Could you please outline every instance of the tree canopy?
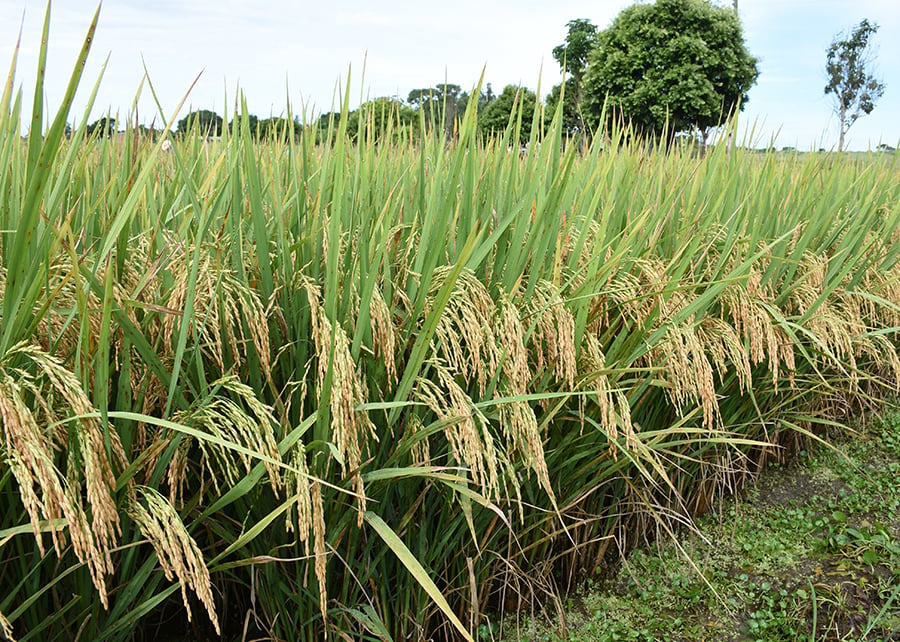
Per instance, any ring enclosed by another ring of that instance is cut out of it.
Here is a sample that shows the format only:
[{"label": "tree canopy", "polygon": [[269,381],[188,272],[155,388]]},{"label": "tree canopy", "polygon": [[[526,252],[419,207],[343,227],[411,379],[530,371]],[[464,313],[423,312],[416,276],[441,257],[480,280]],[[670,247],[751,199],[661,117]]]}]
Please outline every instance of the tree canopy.
[{"label": "tree canopy", "polygon": [[88,135],[93,135],[98,132],[100,138],[110,138],[116,135],[118,131],[118,123],[115,117],[109,116],[103,116],[94,122],[88,125],[86,129]]},{"label": "tree canopy", "polygon": [[[253,114],[246,114],[249,130],[253,136],[258,136],[259,128],[259,118]],[[228,130],[233,134],[239,134],[241,124],[243,116],[241,115],[236,115],[228,124]]]},{"label": "tree canopy", "polygon": [[453,130],[456,119],[464,113],[468,99],[468,94],[461,89],[460,85],[444,82],[432,87],[414,89],[408,93],[407,102],[412,108],[424,112],[426,125],[437,123],[443,117],[442,125],[447,135],[452,135]]},{"label": "tree canopy", "polygon": [[348,132],[352,138],[356,139],[358,135],[367,136],[371,135],[374,140],[382,140],[390,133],[394,141],[404,136],[404,132],[417,130],[419,121],[414,109],[394,97],[381,97],[361,104],[359,108],[348,115]]},{"label": "tree canopy", "polygon": [[863,19],[852,31],[849,35],[841,34],[834,39],[827,50],[826,70],[828,81],[824,91],[826,95],[833,94],[834,100],[834,112],[838,116],[840,127],[838,150],[842,152],[846,133],[852,125],[860,116],[869,114],[883,94],[885,86],[870,71],[875,57],[870,45],[870,38],[878,31],[878,25]]},{"label": "tree canopy", "polygon": [[505,130],[514,114],[521,108],[522,117],[518,143],[525,143],[530,139],[533,116],[537,100],[536,94],[528,88],[511,85],[507,85],[498,97],[486,106],[479,118],[479,126],[483,132],[500,134]]},{"label": "tree canopy", "polygon": [[562,128],[570,135],[575,135],[584,130],[578,98],[579,94],[579,88],[574,78],[567,78],[565,82],[565,92],[563,93],[563,83],[555,85],[546,97],[546,106],[547,112],[551,117],[555,113],[561,98],[563,101],[562,112]]},{"label": "tree canopy", "polygon": [[176,131],[182,135],[192,130],[193,127],[197,127],[200,134],[206,137],[217,137],[221,135],[224,124],[223,118],[211,110],[196,110],[191,112],[178,122]]},{"label": "tree canopy", "polygon": [[590,54],[596,46],[598,32],[596,26],[586,19],[577,19],[567,22],[568,31],[565,42],[554,48],[552,53],[564,74],[565,92],[562,91],[564,84],[555,85],[547,98],[548,109],[554,112],[562,96],[563,102],[563,127],[572,134],[585,130],[581,115],[581,105],[583,97],[583,80]]},{"label": "tree canopy", "polygon": [[667,127],[669,135],[694,128],[705,130],[719,125],[739,104],[742,109],[748,98],[747,93],[758,77],[757,61],[746,48],[739,19],[733,9],[716,6],[706,0],[658,0],[652,4],[637,4],[623,10],[608,28],[598,34],[596,47],[589,56],[583,83],[585,114],[591,125],[598,126],[606,103],[608,117],[623,117],[645,134],[660,135]]},{"label": "tree canopy", "polygon": [[553,57],[559,64],[562,70],[571,75],[576,85],[580,85],[582,79],[588,63],[588,56],[595,47],[597,35],[597,27],[586,19],[575,19],[567,23],[568,32],[565,42],[559,45],[552,50]]},{"label": "tree canopy", "polygon": [[270,116],[272,117],[257,120],[255,133],[259,140],[265,140],[273,138],[279,140],[286,140],[290,138],[293,131],[293,140],[299,140],[303,129],[303,124],[296,115],[293,120],[282,116]]}]

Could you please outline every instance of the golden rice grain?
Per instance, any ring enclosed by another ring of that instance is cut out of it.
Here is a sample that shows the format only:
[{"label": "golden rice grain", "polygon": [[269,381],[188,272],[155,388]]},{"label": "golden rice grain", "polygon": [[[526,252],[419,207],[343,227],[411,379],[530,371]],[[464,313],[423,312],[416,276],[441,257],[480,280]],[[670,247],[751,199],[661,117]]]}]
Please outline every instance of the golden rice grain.
[{"label": "golden rice grain", "polygon": [[172,505],[156,491],[149,487],[135,486],[129,496],[126,509],[129,514],[156,552],[160,566],[168,580],[177,579],[180,584],[183,602],[190,622],[192,615],[187,591],[192,590],[204,606],[217,634],[221,634],[212,593],[212,584],[209,572],[199,548]]},{"label": "golden rice grain", "polygon": [[2,612],[0,612],[0,634],[3,638],[9,642],[17,642],[13,636],[13,631],[12,626]]},{"label": "golden rice grain", "polygon": [[318,363],[317,378],[320,395],[327,376],[331,374],[331,385],[329,403],[333,441],[340,455],[340,464],[343,474],[351,476],[357,498],[358,510],[357,524],[361,528],[366,507],[365,489],[361,477],[362,449],[367,439],[378,442],[374,426],[366,413],[357,411],[357,406],[367,403],[367,392],[350,352],[350,342],[341,325],[333,325],[326,315],[319,298],[319,288],[308,279],[301,275],[299,279],[307,294],[312,320],[312,330]]},{"label": "golden rice grain", "polygon": [[453,459],[459,464],[468,468],[475,484],[481,487],[483,493],[489,497],[497,497],[500,488],[498,477],[498,454],[485,417],[474,405],[471,399],[453,378],[448,368],[438,363],[431,363],[431,367],[437,372],[437,382],[425,377],[418,378],[416,386],[416,399],[432,410],[439,419],[452,421],[444,431],[449,443]]},{"label": "golden rice grain", "polygon": [[[118,511],[113,494],[116,482],[109,456],[113,457],[118,466],[123,467],[126,460],[117,432],[109,430],[105,435],[98,419],[89,417],[93,409],[76,378],[53,357],[34,345],[19,343],[6,353],[2,361],[13,361],[17,358],[26,359],[37,372],[37,377],[19,368],[9,372],[0,364],[0,416],[3,420],[4,444],[11,469],[19,484],[22,500],[30,519],[39,548],[43,552],[38,522],[64,519],[74,552],[80,561],[86,563],[104,608],[108,606],[105,576],[114,572],[111,552],[121,534]],[[71,443],[54,444],[46,432],[40,428],[33,412],[22,398],[23,385],[35,396],[47,422],[56,420],[52,406],[46,399],[45,394],[58,394],[65,400],[67,408],[74,418]],[[68,449],[66,478],[54,465],[54,450],[65,445]],[[55,550],[60,556],[62,545],[61,532],[50,530]],[[90,521],[82,504],[82,495],[87,498],[91,515]]]},{"label": "golden rice grain", "polygon": [[[231,375],[210,383],[213,390],[221,388],[221,393],[201,399],[190,411],[178,413],[174,417],[177,422],[194,427],[225,442],[238,445],[268,458],[264,461],[276,497],[282,485],[280,469],[277,464],[281,459],[273,429],[277,424],[270,408],[258,401],[253,390]],[[196,443],[204,454],[205,466],[215,463],[215,469],[209,471],[214,487],[219,491],[220,479],[233,487],[242,476],[250,472],[256,460],[249,455],[204,439],[196,439]],[[170,464],[169,476],[170,488],[173,492],[183,478],[187,444],[191,439],[182,435],[182,444]],[[232,399],[224,393],[231,393]]]},{"label": "golden rice grain", "polygon": [[320,609],[323,619],[327,619],[327,567],[326,536],[324,516],[324,509],[320,485],[317,480],[311,486],[312,527],[314,544],[315,572],[319,588],[319,601]]},{"label": "golden rice grain", "polygon": [[562,297],[556,286],[546,281],[541,281],[535,289],[530,300],[525,304],[525,311],[536,318],[530,341],[532,353],[536,359],[536,369],[541,370],[545,368],[553,371],[557,380],[563,383],[570,389],[574,389],[577,368],[574,329],[575,324],[573,316],[566,308]]},{"label": "golden rice grain", "polygon": [[376,287],[373,291],[369,306],[370,321],[374,348],[381,357],[387,372],[388,381],[396,382],[397,378],[395,358],[396,340],[391,312],[382,295],[380,289]]}]

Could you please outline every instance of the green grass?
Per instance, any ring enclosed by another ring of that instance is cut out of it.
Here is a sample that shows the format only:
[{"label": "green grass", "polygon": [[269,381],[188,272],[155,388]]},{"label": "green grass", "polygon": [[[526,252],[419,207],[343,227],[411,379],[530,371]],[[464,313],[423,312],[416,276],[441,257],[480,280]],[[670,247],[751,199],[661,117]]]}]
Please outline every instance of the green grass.
[{"label": "green grass", "polygon": [[900,630],[900,412],[889,410],[885,416],[834,433],[836,451],[821,445],[796,454],[787,466],[772,462],[762,478],[738,497],[716,506],[680,538],[681,548],[667,540],[633,551],[614,573],[592,577],[566,604],[566,618],[558,619],[552,612],[518,624],[507,619],[504,639],[563,640],[587,642],[671,640],[852,641],[893,639]]},{"label": "green grass", "polygon": [[[257,143],[244,108],[226,116],[240,125],[212,143],[195,131],[174,140],[171,154],[130,126],[121,142],[87,137],[87,109],[68,141],[62,136],[96,19],[61,107],[51,119],[44,112],[43,76],[37,74],[28,140],[22,140],[23,97],[12,91],[15,59],[0,107],[0,610],[17,639],[153,639],[166,626],[199,638],[240,638],[246,626],[274,639],[316,639],[343,634],[371,639],[474,638],[499,612],[556,599],[617,546],[627,550],[653,532],[663,536],[758,473],[774,446],[821,438],[846,409],[876,405],[900,383],[897,332],[900,322],[900,188],[896,158],[711,152],[701,159],[686,149],[649,149],[623,129],[599,133],[584,151],[562,142],[561,113],[516,113],[503,137],[483,137],[474,107],[459,120],[455,138],[385,118],[360,119],[350,133],[347,100],[325,130],[304,126]],[[509,150],[527,118],[535,123],[527,154]]]}]

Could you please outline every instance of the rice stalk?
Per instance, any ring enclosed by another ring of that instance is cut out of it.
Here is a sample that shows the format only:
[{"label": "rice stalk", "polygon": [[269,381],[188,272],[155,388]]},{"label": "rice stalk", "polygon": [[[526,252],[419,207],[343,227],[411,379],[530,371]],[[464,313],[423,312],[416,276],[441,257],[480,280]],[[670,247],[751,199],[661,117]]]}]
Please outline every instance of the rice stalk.
[{"label": "rice stalk", "polygon": [[526,316],[535,318],[528,341],[534,361],[534,372],[551,371],[557,381],[571,390],[575,388],[576,362],[576,355],[574,329],[575,323],[571,313],[566,308],[562,295],[552,283],[546,281],[538,284],[531,297],[523,307]]},{"label": "rice stalk", "polygon": [[[201,258],[196,282],[190,283],[188,265],[180,262],[190,260],[191,252],[181,252],[170,269],[176,279],[164,305],[167,310],[184,311],[189,286],[193,288],[196,294],[193,303],[195,309],[189,331],[197,333],[200,347],[222,373],[228,372],[230,365],[226,358],[229,354],[233,360],[248,352],[242,347],[245,342],[252,342],[263,376],[267,379],[271,378],[269,329],[265,308],[258,293],[236,279],[233,274],[214,265],[210,255],[204,253]],[[167,346],[175,346],[176,315],[170,314],[163,316],[162,333]],[[238,362],[241,367],[247,364]]]},{"label": "rice stalk", "polygon": [[[173,418],[176,422],[199,430],[224,442],[242,445],[248,451],[266,456],[265,464],[273,494],[277,497],[284,484],[281,472],[277,465],[281,458],[273,428],[277,423],[270,409],[260,402],[251,388],[240,382],[232,375],[211,383],[211,389],[218,392],[200,400],[196,407],[185,413],[177,413]],[[201,464],[207,471],[213,486],[219,495],[223,487],[234,487],[242,477],[250,472],[254,463],[248,454],[218,447],[215,443],[204,440],[196,440],[204,456]],[[183,487],[188,481],[187,459],[189,450],[194,440],[182,438],[171,462],[168,472],[171,499],[183,497]],[[229,392],[235,399],[228,397]]]},{"label": "rice stalk", "polygon": [[[495,311],[495,305],[486,288],[469,270],[463,270],[455,281],[447,303],[438,321],[433,340],[435,344],[434,350],[447,365],[451,372],[462,377],[467,384],[472,383],[477,386],[478,394],[484,395],[487,384],[498,368],[500,356],[492,329]],[[433,298],[450,274],[450,268],[435,269],[431,284]],[[426,315],[431,306],[429,302],[425,309]]]},{"label": "rice stalk", "polygon": [[383,361],[386,372],[388,382],[397,383],[397,369],[395,359],[397,347],[397,340],[391,311],[378,288],[373,290],[369,305],[370,322],[374,348]]},{"label": "rice stalk", "polygon": [[358,508],[357,526],[361,527],[366,507],[366,496],[360,469],[362,462],[362,448],[370,439],[373,443],[378,441],[374,426],[366,413],[358,411],[356,407],[367,403],[367,393],[349,350],[349,339],[341,326],[332,323],[327,317],[320,301],[319,288],[306,277],[300,275],[299,280],[306,293],[309,303],[312,322],[312,335],[315,345],[318,365],[317,378],[320,396],[326,391],[325,382],[330,376],[330,385],[327,389],[331,419],[331,434],[339,456],[338,462],[345,477],[350,476],[355,490]]},{"label": "rice stalk", "polygon": [[430,366],[437,372],[437,381],[422,377],[417,383],[415,396],[417,401],[431,409],[439,419],[450,422],[444,431],[449,443],[452,461],[465,467],[475,483],[489,499],[498,497],[500,490],[499,476],[500,466],[500,456],[488,427],[488,420],[475,406],[471,398],[455,380],[449,368],[439,363],[434,363]]},{"label": "rice stalk", "polygon": [[160,565],[167,579],[172,580],[177,579],[181,587],[182,601],[189,620],[192,616],[187,590],[192,591],[204,606],[217,634],[222,635],[213,599],[211,578],[201,552],[172,505],[161,495],[153,489],[143,486],[134,486],[125,509],[155,550]]},{"label": "rice stalk", "polygon": [[777,392],[779,384],[782,379],[782,363],[787,371],[789,381],[793,386],[793,374],[796,366],[792,342],[772,316],[771,311],[776,304],[769,287],[762,283],[763,274],[761,269],[751,267],[745,281],[731,284],[723,291],[722,306],[727,312],[735,332],[748,346],[748,356],[753,366],[768,361],[773,389]]},{"label": "rice stalk", "polygon": [[[93,408],[75,377],[54,358],[35,346],[23,343],[15,346],[5,354],[0,366],[0,411],[3,421],[6,456],[19,484],[23,503],[28,514],[39,550],[44,554],[39,521],[63,519],[69,524],[67,530],[75,555],[87,566],[104,607],[108,608],[106,577],[116,571],[111,554],[121,533],[118,508],[112,493],[117,486],[112,464],[123,467],[127,458],[115,431],[104,431],[93,414]],[[54,395],[59,395],[68,407],[67,419],[72,421],[72,437],[67,440],[66,433],[49,431],[49,425],[56,422],[59,402]],[[64,447],[68,449],[65,477],[55,464],[56,452]],[[51,528],[54,548],[58,556],[62,554],[63,534]],[[43,412],[39,415],[32,411],[26,401],[26,393]],[[36,372],[12,366],[18,361],[26,360]],[[82,503],[82,496],[86,497],[90,510],[90,518]]]},{"label": "rice stalk", "polygon": [[[320,482],[314,482],[311,486],[312,526],[313,542],[313,553],[315,557],[315,573],[319,587],[319,608],[324,621],[327,617],[327,563],[328,559],[326,549],[326,528],[324,514],[324,509]],[[365,502],[363,497],[360,503]]]},{"label": "rice stalk", "polygon": [[550,497],[555,496],[545,456],[543,437],[534,411],[526,400],[517,398],[528,394],[533,375],[528,360],[529,353],[525,341],[526,330],[519,311],[511,297],[501,295],[491,326],[495,328],[495,339],[500,357],[503,376],[495,395],[499,394],[503,400],[499,407],[499,425],[507,443],[510,457],[523,462],[534,472],[541,486]]}]

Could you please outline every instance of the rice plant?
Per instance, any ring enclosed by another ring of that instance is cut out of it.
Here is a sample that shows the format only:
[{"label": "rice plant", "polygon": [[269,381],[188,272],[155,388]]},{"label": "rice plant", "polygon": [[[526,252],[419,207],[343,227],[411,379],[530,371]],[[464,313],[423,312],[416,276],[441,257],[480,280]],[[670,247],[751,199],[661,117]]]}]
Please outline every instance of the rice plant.
[{"label": "rice plant", "polygon": [[[482,138],[473,106],[457,123],[456,137],[371,115],[350,132],[347,100],[323,134],[309,126],[256,143],[244,104],[232,114],[239,126],[208,142],[196,131],[179,138],[145,139],[130,125],[121,143],[87,136],[87,111],[68,141],[62,135],[96,23],[95,17],[61,108],[43,131],[43,75],[38,74],[27,142],[21,138],[22,95],[13,91],[14,58],[0,108],[0,418],[0,632],[16,639],[152,639],[174,626],[199,638],[319,639],[326,637],[469,639],[504,612],[552,604],[578,579],[648,536],[676,534],[675,528],[759,473],[762,463],[797,438],[812,439],[859,404],[876,403],[900,384],[897,161],[814,154],[787,156],[717,148],[701,159],[679,149],[650,150],[623,128],[597,135],[587,150],[564,144],[559,113],[515,113],[503,137]],[[525,118],[534,123],[527,153],[510,149]]]}]

